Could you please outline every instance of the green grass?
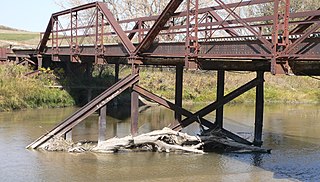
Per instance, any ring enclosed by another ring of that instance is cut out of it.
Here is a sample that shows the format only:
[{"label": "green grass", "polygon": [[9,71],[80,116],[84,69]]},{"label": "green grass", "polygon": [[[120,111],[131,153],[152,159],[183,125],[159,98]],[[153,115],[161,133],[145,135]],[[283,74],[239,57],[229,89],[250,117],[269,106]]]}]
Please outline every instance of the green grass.
[{"label": "green grass", "polygon": [[[320,103],[320,81],[309,77],[297,76],[290,76],[282,75],[274,76],[268,73],[265,73],[265,90],[264,94],[265,98],[265,102],[274,103]],[[186,101],[195,102],[208,102],[216,100],[216,72],[212,71],[184,71],[183,99]],[[175,74],[173,70],[162,71],[158,70],[141,70],[141,78],[139,84],[156,94],[171,100],[174,100],[174,96]],[[225,94],[227,94],[254,78],[255,78],[255,73],[245,73],[227,72],[225,80]],[[234,100],[233,103],[255,102],[255,89],[252,89]]]},{"label": "green grass", "polygon": [[22,66],[16,65],[6,64],[8,65],[0,65],[0,111],[7,111],[19,109],[33,108],[54,107],[61,107],[74,105],[74,101],[70,95],[64,90],[49,88],[45,86],[49,84],[54,82],[55,76],[51,73],[44,73],[37,77],[32,78],[24,76],[24,74],[30,71],[29,69]]}]

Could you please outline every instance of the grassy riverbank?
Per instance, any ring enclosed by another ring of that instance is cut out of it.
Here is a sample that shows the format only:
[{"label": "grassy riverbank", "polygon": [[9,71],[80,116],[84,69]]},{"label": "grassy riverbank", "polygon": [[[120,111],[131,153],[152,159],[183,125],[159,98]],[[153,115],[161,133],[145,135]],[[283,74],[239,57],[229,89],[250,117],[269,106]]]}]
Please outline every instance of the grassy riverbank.
[{"label": "grassy riverbank", "polygon": [[[72,106],[79,102],[79,97],[85,97],[87,93],[82,93],[78,91],[75,93],[56,88],[50,88],[47,86],[60,85],[64,82],[67,82],[69,86],[72,82],[66,78],[62,79],[60,74],[49,71],[44,69],[40,75],[33,77],[27,77],[23,75],[31,70],[26,67],[8,64],[0,66],[0,111],[5,111],[30,108],[57,107]],[[320,103],[320,81],[316,79],[308,77],[287,76],[283,75],[277,76],[273,76],[269,73],[265,73],[265,103]],[[185,71],[184,76],[183,95],[184,103],[205,102],[215,101],[216,95],[216,72],[212,71]],[[142,68],[140,72],[140,85],[154,93],[170,100],[174,100],[175,74],[174,69],[170,69]],[[227,94],[255,77],[255,73],[247,72],[243,73],[235,72],[226,72],[225,87],[225,94]],[[91,81],[86,81],[79,76],[75,79],[82,84],[87,83],[102,86],[104,85],[109,86],[113,84],[113,70],[109,67],[102,72],[94,71]],[[235,99],[232,103],[255,102],[255,89],[253,89]],[[120,77],[130,74],[130,68],[124,67],[123,66]],[[72,83],[78,85],[80,83]],[[61,74],[61,69],[58,70]]]},{"label": "grassy riverbank", "polygon": [[74,101],[70,95],[66,91],[58,89],[51,88],[45,87],[55,82],[55,77],[52,72],[48,71],[47,72],[35,77],[27,77],[23,74],[32,71],[27,68],[22,66],[16,65],[8,64],[6,65],[0,65],[0,111],[7,111],[11,110],[31,108],[50,107],[58,107],[69,106],[74,105]]},{"label": "grassy riverbank", "polygon": [[[265,102],[274,103],[320,103],[320,81],[311,77],[303,76],[292,76],[280,75],[274,76],[269,73],[265,73]],[[186,71],[184,74],[183,97],[185,100],[195,102],[207,102],[215,100],[216,96],[216,72],[212,71]],[[141,70],[141,79],[140,84],[151,91],[173,101],[174,97],[175,74],[173,70],[161,71],[156,69],[152,71],[146,70]],[[257,74],[250,72],[241,73],[239,72],[226,72],[225,84],[225,95],[254,78]],[[233,101],[233,103],[255,102],[255,89],[253,89],[248,92],[240,96]]]}]

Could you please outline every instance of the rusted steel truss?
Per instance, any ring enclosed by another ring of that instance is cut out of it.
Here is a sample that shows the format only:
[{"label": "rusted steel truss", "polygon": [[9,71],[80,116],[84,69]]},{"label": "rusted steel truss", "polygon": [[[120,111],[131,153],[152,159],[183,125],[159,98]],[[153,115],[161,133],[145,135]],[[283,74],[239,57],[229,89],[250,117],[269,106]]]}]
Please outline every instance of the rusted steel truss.
[{"label": "rusted steel truss", "polygon": [[[171,0],[159,16],[142,17],[130,19],[116,20],[105,4],[101,2],[97,2],[84,5],[53,14],[44,33],[38,49],[40,54],[51,55],[55,61],[61,60],[61,56],[69,55],[71,61],[80,62],[82,56],[94,56],[95,60],[102,59],[107,60],[111,57],[124,57],[130,60],[141,60],[135,63],[144,64],[144,60],[151,57],[166,58],[180,58],[185,60],[185,67],[189,66],[190,62],[197,62],[202,59],[206,60],[213,59],[227,59],[263,60],[271,63],[270,70],[273,74],[280,73],[290,73],[290,63],[301,60],[308,60],[317,61],[320,56],[319,36],[320,20],[320,11],[318,7],[313,10],[302,12],[290,12],[290,0],[260,0],[242,1],[227,4],[221,0],[214,0],[216,5],[211,7],[200,7],[198,0],[187,0],[186,11],[176,12],[183,0]],[[273,14],[265,16],[249,15],[242,12],[259,5],[267,5],[273,7]]]}]

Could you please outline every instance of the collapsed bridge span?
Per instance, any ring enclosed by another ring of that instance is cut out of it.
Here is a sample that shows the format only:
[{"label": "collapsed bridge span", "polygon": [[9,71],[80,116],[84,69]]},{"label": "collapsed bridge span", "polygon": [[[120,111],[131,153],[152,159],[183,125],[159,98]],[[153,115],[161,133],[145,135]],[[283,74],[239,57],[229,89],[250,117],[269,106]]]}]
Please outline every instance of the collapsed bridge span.
[{"label": "collapsed bridge span", "polygon": [[[181,8],[182,0],[170,0],[161,15],[128,19],[116,20],[106,4],[101,2],[95,2],[52,14],[47,27],[37,49],[29,53],[24,50],[14,50],[15,54],[29,54],[41,68],[43,62],[69,62],[73,64],[116,64],[116,73],[119,73],[119,64],[132,65],[132,75],[118,82],[73,115],[68,118],[51,131],[28,146],[32,148],[37,148],[53,136],[63,136],[70,132],[72,128],[93,112],[100,110],[101,117],[99,122],[105,122],[105,100],[109,100],[121,93],[124,89],[131,88],[131,135],[137,135],[138,119],[138,96],[142,95],[174,111],[176,124],[175,129],[186,127],[192,123],[198,122],[209,131],[219,128],[229,139],[248,145],[262,146],[263,113],[264,103],[264,73],[296,75],[320,75],[320,32],[320,9],[301,12],[290,12],[290,0],[253,0],[227,4],[221,0],[215,0],[212,7],[200,7],[197,0],[186,0],[186,9]],[[217,70],[217,96],[216,100],[198,111],[193,113],[182,107],[183,79],[183,73],[185,69]],[[256,89],[256,101],[254,135],[254,141],[249,141],[225,129],[223,123],[223,106],[251,89]],[[175,67],[176,74],[174,103],[152,93],[138,85],[139,67],[146,65],[165,66]],[[225,71],[253,71],[257,73],[255,78],[230,93],[225,94]],[[273,8],[273,14],[266,16],[260,16],[244,17],[237,9],[253,7],[267,5]],[[215,121],[209,121],[203,117],[212,112],[216,112]],[[87,19],[83,21],[81,14],[92,15]],[[99,138],[103,139],[104,132],[103,127],[99,133]]]}]

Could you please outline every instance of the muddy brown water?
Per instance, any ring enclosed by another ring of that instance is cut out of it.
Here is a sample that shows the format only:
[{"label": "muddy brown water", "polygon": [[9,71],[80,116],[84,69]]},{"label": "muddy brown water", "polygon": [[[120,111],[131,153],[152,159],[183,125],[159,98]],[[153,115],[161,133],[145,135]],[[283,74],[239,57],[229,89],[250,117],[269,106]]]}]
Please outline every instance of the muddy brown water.
[{"label": "muddy brown water", "polygon": [[[320,181],[320,105],[278,105],[267,105],[265,109],[264,136],[264,146],[273,149],[271,154],[233,153],[218,154],[212,153],[204,155],[192,154],[155,153],[147,152],[108,154],[86,153],[75,154],[73,153],[37,151],[24,149],[27,145],[76,110],[76,108],[45,109],[0,113],[0,181],[177,181],[305,181]],[[254,107],[250,105],[233,105],[225,107],[225,128],[238,133],[247,138],[252,138],[254,115]],[[171,111],[161,107],[152,107],[140,113],[139,131],[143,133],[166,126],[171,122],[173,115]],[[126,112],[107,117],[107,138],[116,135],[120,137],[128,134],[130,130],[130,122]],[[74,140],[97,140],[97,115],[93,115],[74,129]],[[197,134],[199,130],[197,125],[192,125],[184,131],[190,134]],[[195,111],[202,106],[190,106],[190,109]],[[214,113],[206,118],[214,119]]]}]

